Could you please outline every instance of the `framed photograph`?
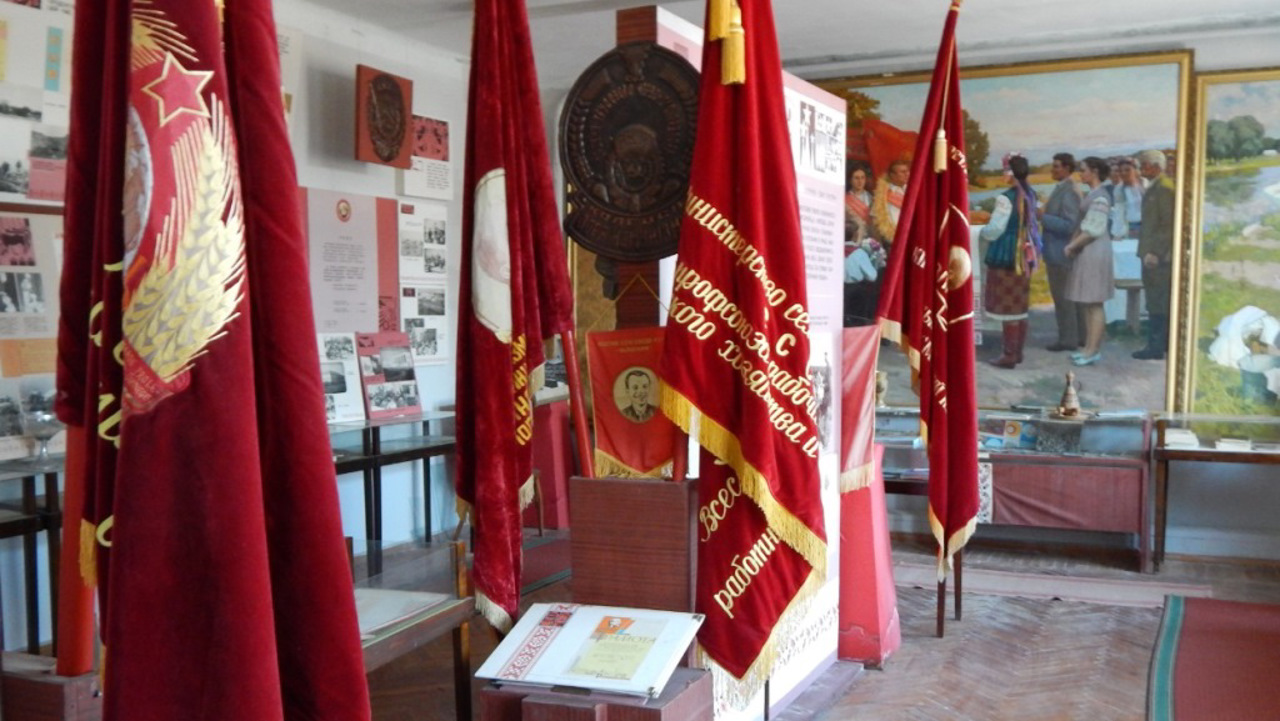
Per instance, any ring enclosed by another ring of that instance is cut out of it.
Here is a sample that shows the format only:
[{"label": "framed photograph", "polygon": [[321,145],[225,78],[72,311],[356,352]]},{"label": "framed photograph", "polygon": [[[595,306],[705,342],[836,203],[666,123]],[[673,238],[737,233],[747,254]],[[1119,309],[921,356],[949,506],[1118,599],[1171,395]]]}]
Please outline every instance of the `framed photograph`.
[{"label": "framed photograph", "polygon": [[1188,253],[1189,275],[1199,280],[1188,289],[1189,322],[1180,340],[1189,363],[1180,383],[1178,409],[1198,413],[1230,415],[1280,415],[1280,259],[1280,69],[1274,68],[1197,74],[1195,85],[1195,124],[1188,141],[1194,151],[1187,198],[1193,242]]},{"label": "framed photograph", "polygon": [[[1106,161],[1109,189],[1120,182],[1121,165],[1136,162],[1145,150],[1163,155],[1162,174],[1173,187],[1172,251],[1167,266],[1172,288],[1180,288],[1186,243],[1182,233],[1185,143],[1190,87],[1190,50],[961,68],[961,100],[964,107],[974,276],[978,403],[987,407],[1029,406],[1054,408],[1061,402],[1067,373],[1071,371],[1084,409],[1168,410],[1173,407],[1173,385],[1181,359],[1159,335],[1165,327],[1177,329],[1182,294],[1174,291],[1169,306],[1150,313],[1147,296],[1162,297],[1143,288],[1142,261],[1137,254],[1141,220],[1140,191],[1155,180],[1129,180],[1133,194],[1126,207],[1116,203],[1108,224],[1108,260],[1101,260],[1093,294],[1102,298],[1104,329],[1099,359],[1082,366],[1073,365],[1071,348],[1061,348],[1059,322],[1042,257],[1031,274],[1029,300],[1025,305],[1021,358],[1012,369],[989,363],[1004,356],[1006,316],[984,313],[987,242],[980,237],[1001,196],[1012,188],[1003,164],[1008,155],[1022,155],[1029,167],[1028,179],[1042,209],[1055,189],[1069,177],[1082,202],[1088,189],[1078,171],[1056,179],[1054,157],[1069,152],[1077,163],[1090,156]],[[928,86],[928,72],[911,74],[864,76],[814,81],[847,101],[845,326],[872,324],[886,258],[896,224],[895,195],[906,183]],[[909,366],[900,352],[882,351],[879,368],[889,373],[887,403],[914,406]],[[1152,345],[1152,335],[1165,350],[1152,360],[1132,357]]]}]

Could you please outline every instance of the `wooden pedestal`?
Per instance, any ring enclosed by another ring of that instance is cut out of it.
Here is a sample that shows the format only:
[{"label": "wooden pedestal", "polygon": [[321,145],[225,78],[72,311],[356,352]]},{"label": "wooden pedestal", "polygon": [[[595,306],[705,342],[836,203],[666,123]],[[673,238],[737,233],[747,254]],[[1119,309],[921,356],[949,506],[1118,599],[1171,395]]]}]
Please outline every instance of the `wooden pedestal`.
[{"label": "wooden pedestal", "polygon": [[61,677],[53,673],[55,658],[7,652],[3,656],[3,707],[0,716],[7,721],[99,721],[102,717],[102,700],[98,692],[97,676],[93,674],[71,677]]},{"label": "wooden pedestal", "polygon": [[573,478],[570,482],[571,561],[573,572],[573,599],[576,603],[689,612],[694,611],[695,529],[694,519],[697,508],[696,481],[673,482],[657,479]]},{"label": "wooden pedestal", "polygon": [[653,700],[626,699],[615,696],[586,696],[510,686],[498,687],[491,684],[481,689],[479,699],[480,721],[713,721],[711,675],[702,669],[677,668],[662,694]]}]

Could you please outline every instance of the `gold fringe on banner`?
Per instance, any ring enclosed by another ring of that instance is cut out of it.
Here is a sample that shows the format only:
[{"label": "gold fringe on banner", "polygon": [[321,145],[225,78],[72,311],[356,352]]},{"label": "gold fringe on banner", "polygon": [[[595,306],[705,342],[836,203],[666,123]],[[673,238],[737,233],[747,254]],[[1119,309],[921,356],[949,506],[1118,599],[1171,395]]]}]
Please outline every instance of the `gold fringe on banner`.
[{"label": "gold fringe on banner", "polygon": [[730,21],[727,35],[724,39],[722,49],[722,84],[727,85],[746,83],[745,38],[741,10],[737,3],[733,1]]},{"label": "gold fringe on banner", "polygon": [[629,466],[613,456],[597,448],[594,453],[594,463],[595,477],[652,478],[670,478],[672,473],[672,462],[667,462],[651,469],[638,469]]},{"label": "gold fringe on banner", "polygon": [[939,128],[935,137],[934,146],[933,169],[935,173],[941,173],[945,172],[947,166],[948,146],[945,129]]},{"label": "gold fringe on banner", "polygon": [[706,415],[684,396],[667,384],[662,384],[661,405],[665,414],[685,433],[689,433],[694,416],[698,413],[697,442],[717,458],[725,462],[737,473],[743,493],[752,499],[766,517],[767,524],[824,579],[827,572],[827,542],[816,535],[808,526],[774,498],[767,479],[744,458],[739,439],[718,423]]},{"label": "gold fringe on banner", "polygon": [[86,519],[82,519],[79,530],[79,569],[80,575],[86,587],[93,588],[97,586],[96,558],[96,526]]},{"label": "gold fringe on banner", "polygon": [[730,7],[732,0],[711,0],[707,19],[708,41],[722,40],[729,34],[730,14]]},{"label": "gold fringe on banner", "polygon": [[839,492],[842,494],[859,490],[869,487],[874,482],[874,465],[871,461],[856,468],[851,469],[842,473],[839,479]]},{"label": "gold fringe on banner", "polygon": [[[823,585],[823,578],[816,573],[811,573],[779,618],[756,659],[741,678],[735,678],[730,672],[716,664],[699,643],[696,647],[695,662],[700,668],[713,669],[713,682],[717,687],[713,695],[720,696],[723,692],[733,709],[742,710],[759,694],[764,685],[768,681],[781,657],[784,643],[799,632],[811,609],[814,597]],[[725,689],[719,688],[724,681],[729,688]]]}]

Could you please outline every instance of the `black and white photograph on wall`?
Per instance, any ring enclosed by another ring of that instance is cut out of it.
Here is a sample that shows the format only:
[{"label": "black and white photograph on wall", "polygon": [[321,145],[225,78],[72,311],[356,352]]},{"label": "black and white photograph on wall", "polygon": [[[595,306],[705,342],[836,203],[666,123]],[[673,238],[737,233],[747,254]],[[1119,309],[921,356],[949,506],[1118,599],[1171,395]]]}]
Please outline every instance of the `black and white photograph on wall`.
[{"label": "black and white photograph on wall", "polygon": [[446,249],[448,208],[441,204],[423,201],[400,203],[398,217],[399,275],[402,282],[410,283],[428,280],[437,281],[446,273]]},{"label": "black and white photograph on wall", "polygon": [[447,315],[446,288],[442,285],[406,285],[401,288],[401,314],[403,330],[408,334],[415,364],[443,363],[448,357],[448,351],[445,346],[449,327],[451,323]]},{"label": "black and white photograph on wall", "polygon": [[389,383],[395,382],[412,381],[415,377],[414,373],[412,355],[409,347],[383,347],[379,352],[382,370],[382,375],[385,381]]},{"label": "black and white photograph on wall", "polygon": [[324,393],[329,394],[337,394],[346,392],[347,385],[342,362],[325,362],[321,364],[321,374]]},{"label": "black and white photograph on wall", "polygon": [[41,274],[29,272],[19,272],[11,274],[16,278],[17,297],[19,309],[21,313],[41,314],[45,312],[45,300]]},{"label": "black and white photograph on wall", "polygon": [[416,293],[418,309],[418,314],[422,316],[443,316],[445,312],[445,292],[443,287],[439,288],[418,288]]},{"label": "black and white photograph on wall", "polygon": [[434,328],[417,328],[409,331],[411,343],[411,347],[415,355],[420,357],[429,358],[438,355],[438,349],[437,330]]},{"label": "black and white photograph on wall", "polygon": [[326,417],[329,422],[364,420],[365,412],[361,378],[363,361],[369,358],[368,367],[372,371],[372,361],[378,359],[377,353],[357,359],[354,334],[346,333],[319,333],[318,338],[321,377],[326,400]]},{"label": "black and white photograph on wall", "polygon": [[413,232],[402,232],[399,237],[399,252],[401,258],[417,258],[421,257],[423,245],[425,241],[423,235]]},{"label": "black and white photograph on wall", "polygon": [[18,302],[19,297],[17,279],[17,274],[8,272],[0,272],[0,314],[15,314],[22,311]]},{"label": "black and white photograph on wall", "polygon": [[16,118],[27,121],[36,122],[42,120],[43,106],[43,92],[37,88],[7,83],[0,83],[0,115]]},{"label": "black and white photograph on wall", "polygon": [[446,262],[446,253],[443,246],[424,246],[423,251],[423,269],[428,276],[444,276],[447,271]]},{"label": "black and white photograph on wall", "polygon": [[379,356],[375,355],[364,355],[360,357],[360,370],[361,376],[378,376],[382,375],[382,368]]},{"label": "black and white photograph on wall", "polygon": [[446,242],[446,223],[444,219],[427,219],[424,226],[424,242],[429,245],[444,246]]},{"label": "black and white photograph on wall", "polygon": [[331,360],[339,360],[354,359],[356,355],[353,336],[347,334],[322,334],[322,341],[325,358]]},{"label": "black and white photograph on wall", "polygon": [[393,382],[371,385],[368,390],[369,402],[372,411],[382,411],[411,408],[419,405],[417,386],[415,381],[404,381],[402,382]]},{"label": "black and white photograph on wall", "polygon": [[36,264],[36,259],[30,218],[0,214],[0,266],[31,266]]},{"label": "black and white photograph on wall", "polygon": [[7,194],[13,199],[18,199],[11,196],[20,196],[24,200],[28,192],[30,179],[30,146],[31,138],[30,123],[13,118],[0,116],[0,200]]}]

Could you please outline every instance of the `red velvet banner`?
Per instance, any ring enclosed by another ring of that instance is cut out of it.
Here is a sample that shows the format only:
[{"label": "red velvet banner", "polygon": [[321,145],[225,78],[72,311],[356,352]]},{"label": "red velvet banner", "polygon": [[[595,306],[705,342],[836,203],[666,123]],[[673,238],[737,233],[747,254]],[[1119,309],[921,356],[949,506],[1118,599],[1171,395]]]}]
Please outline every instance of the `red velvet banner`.
[{"label": "red velvet banner", "polygon": [[972,280],[966,164],[955,31],[960,2],[953,2],[948,14],[931,83],[903,207],[887,268],[878,312],[884,337],[901,345],[913,369],[913,383],[921,401],[921,433],[927,444],[930,470],[930,524],[939,545],[939,578],[945,578],[952,557],[967,541],[975,529],[978,504],[977,473],[977,439]]},{"label": "red velvet banner", "polygon": [[475,533],[472,577],[479,611],[499,630],[508,630],[518,610],[522,543],[521,507],[532,498],[532,392],[540,382],[544,338],[571,328],[571,304],[563,242],[555,202],[525,7],[523,0],[477,0],[475,7],[467,132],[458,336],[457,391],[457,491],[461,505],[469,506]]},{"label": "red velvet banner", "polygon": [[80,2],[77,8],[100,25],[78,35],[64,277],[84,279],[84,285],[64,283],[58,410],[67,421],[86,427],[86,540],[97,545],[105,658],[104,718],[110,721],[174,719],[365,719],[369,716],[362,655],[334,476],[328,440],[306,274],[306,249],[283,113],[274,23],[267,0],[231,0],[221,9],[210,4],[157,0],[150,2]]},{"label": "red velvet banner", "polygon": [[670,476],[672,460],[677,436],[675,426],[659,411],[660,385],[656,371],[662,348],[664,329],[657,327],[589,333],[587,344],[593,403],[596,450],[594,468],[597,476],[642,477]]},{"label": "red velvet banner", "polygon": [[[698,638],[705,655],[752,686],[768,677],[776,659],[776,643],[825,576],[826,543],[819,489],[814,393],[807,376],[809,351],[804,260],[795,179],[784,110],[781,72],[771,7],[767,0],[731,4],[741,23],[732,23],[723,42],[709,32],[704,44],[698,130],[660,375],[664,380],[663,410],[679,427],[694,434],[704,449],[699,482],[700,501],[697,609],[707,616]],[[730,79],[745,69],[745,82],[724,84],[721,68]]]}]

